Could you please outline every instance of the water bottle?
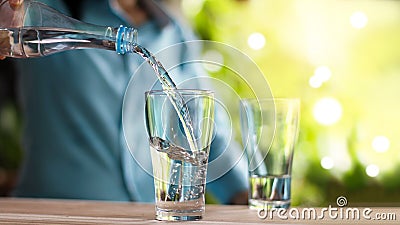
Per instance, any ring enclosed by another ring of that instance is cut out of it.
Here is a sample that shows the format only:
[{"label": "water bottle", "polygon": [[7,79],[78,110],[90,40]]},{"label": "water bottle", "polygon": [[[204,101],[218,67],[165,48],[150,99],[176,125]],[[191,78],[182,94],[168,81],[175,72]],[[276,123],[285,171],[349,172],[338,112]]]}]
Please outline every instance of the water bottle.
[{"label": "water bottle", "polygon": [[133,45],[136,43],[137,33],[136,29],[126,27],[122,26],[114,28],[114,27],[101,26],[85,23],[67,16],[42,3],[31,0],[25,0],[21,6],[17,7],[11,7],[7,0],[0,0],[0,56],[4,56],[18,58],[25,58],[46,56],[55,53],[75,49],[91,48],[111,50],[120,54],[124,54],[132,51]]}]

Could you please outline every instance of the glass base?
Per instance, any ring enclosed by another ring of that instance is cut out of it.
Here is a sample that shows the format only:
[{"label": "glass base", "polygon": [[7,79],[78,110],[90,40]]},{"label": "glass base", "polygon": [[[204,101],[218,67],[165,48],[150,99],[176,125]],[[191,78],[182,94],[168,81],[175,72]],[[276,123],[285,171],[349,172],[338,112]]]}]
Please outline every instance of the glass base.
[{"label": "glass base", "polygon": [[283,208],[287,209],[290,207],[291,201],[292,200],[272,200],[274,201],[267,200],[249,199],[249,208],[252,209],[257,209],[255,210],[264,209],[279,208]]},{"label": "glass base", "polygon": [[167,210],[157,209],[156,212],[156,218],[157,220],[166,221],[187,221],[200,220],[203,218],[204,212],[203,210],[198,210],[189,212],[185,211],[187,212],[178,211],[180,212]]}]

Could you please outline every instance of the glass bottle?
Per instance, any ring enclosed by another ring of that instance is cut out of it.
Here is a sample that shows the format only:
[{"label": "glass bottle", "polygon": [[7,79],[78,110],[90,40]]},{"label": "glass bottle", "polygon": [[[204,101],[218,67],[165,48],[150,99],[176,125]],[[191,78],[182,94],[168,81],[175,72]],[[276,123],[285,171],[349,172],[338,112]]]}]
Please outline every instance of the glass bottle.
[{"label": "glass bottle", "polygon": [[67,16],[42,3],[30,0],[25,0],[21,6],[12,8],[7,0],[0,0],[0,56],[4,56],[18,58],[40,57],[67,50],[89,48],[103,49],[115,51],[119,54],[124,54],[131,51],[136,42],[137,34],[136,29],[122,26],[116,28],[112,27],[99,26],[82,22]]}]

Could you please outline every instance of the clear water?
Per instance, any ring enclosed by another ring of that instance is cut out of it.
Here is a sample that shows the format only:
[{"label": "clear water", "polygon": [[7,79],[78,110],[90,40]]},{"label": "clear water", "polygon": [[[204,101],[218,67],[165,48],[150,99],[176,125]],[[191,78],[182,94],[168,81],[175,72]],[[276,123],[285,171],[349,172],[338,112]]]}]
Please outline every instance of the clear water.
[{"label": "clear water", "polygon": [[291,175],[284,175],[282,176],[251,176],[249,179],[250,193],[249,204],[251,208],[260,208],[272,206],[275,207],[282,207],[286,208],[290,206],[291,186]]},{"label": "clear water", "polygon": [[193,165],[198,166],[202,165],[208,162],[199,162],[202,158],[197,155],[202,154],[203,154],[207,151],[197,151],[189,153],[187,150],[179,146],[174,145],[171,143],[165,140],[158,137],[150,137],[150,146],[160,152],[162,152],[166,153],[169,159],[182,161],[190,163]]},{"label": "clear water", "polygon": [[150,64],[155,72],[158,78],[162,85],[163,89],[167,95],[176,111],[183,128],[189,144],[191,152],[195,152],[199,151],[196,144],[194,136],[193,128],[188,108],[186,106],[183,97],[179,93],[174,91],[177,87],[162,64],[158,61],[154,55],[146,49],[141,46],[137,44],[133,44],[132,52],[138,54]]},{"label": "clear water", "polygon": [[[206,151],[200,151],[193,155],[188,155],[186,151],[180,147],[167,142],[167,141],[157,138],[155,141],[150,143],[150,149],[152,156],[153,173],[155,178],[156,198],[156,206],[164,210],[169,210],[173,211],[181,209],[185,209],[191,211],[198,209],[202,209],[204,206],[204,198],[207,162],[208,156]],[[169,146],[160,150],[159,145]]]}]

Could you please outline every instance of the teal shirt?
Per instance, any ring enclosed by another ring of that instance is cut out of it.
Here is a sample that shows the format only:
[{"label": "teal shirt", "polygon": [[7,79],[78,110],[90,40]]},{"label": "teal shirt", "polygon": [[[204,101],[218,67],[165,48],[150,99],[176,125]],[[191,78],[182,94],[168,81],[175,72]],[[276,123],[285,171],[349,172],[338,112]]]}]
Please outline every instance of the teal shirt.
[{"label": "teal shirt", "polygon": [[[23,146],[26,152],[19,182],[14,192],[14,196],[31,197],[89,199],[100,200],[153,202],[154,198],[154,187],[151,172],[151,163],[147,136],[144,124],[144,92],[153,88],[159,89],[155,74],[143,64],[143,60],[136,54],[119,55],[111,51],[89,49],[68,51],[41,58],[21,60],[16,60],[19,74],[19,93],[24,116]],[[213,181],[207,184],[206,190],[213,194],[221,203],[227,203],[237,192],[247,190],[247,171],[242,162],[221,177],[222,172],[227,169],[222,165],[235,165],[241,148],[230,142],[221,125],[212,144],[210,152],[210,160],[219,159],[218,163],[209,166],[208,175]],[[170,24],[162,29],[150,22],[138,28],[140,44],[154,53],[169,46],[192,38],[172,19]],[[97,1],[92,0],[83,2],[81,20],[91,23],[112,26],[129,25],[118,15],[111,10],[107,0]],[[174,70],[172,77],[179,87],[203,88],[201,82],[184,83],[189,79],[197,76],[192,66],[180,66]],[[160,61],[166,65],[175,65],[191,55],[190,50],[183,45],[174,49],[173,55],[161,56]],[[67,12],[61,1],[43,1],[59,10]],[[123,108],[125,90],[128,86],[127,97]],[[229,154],[223,154],[229,148]],[[124,127],[122,111],[124,114]]]}]

